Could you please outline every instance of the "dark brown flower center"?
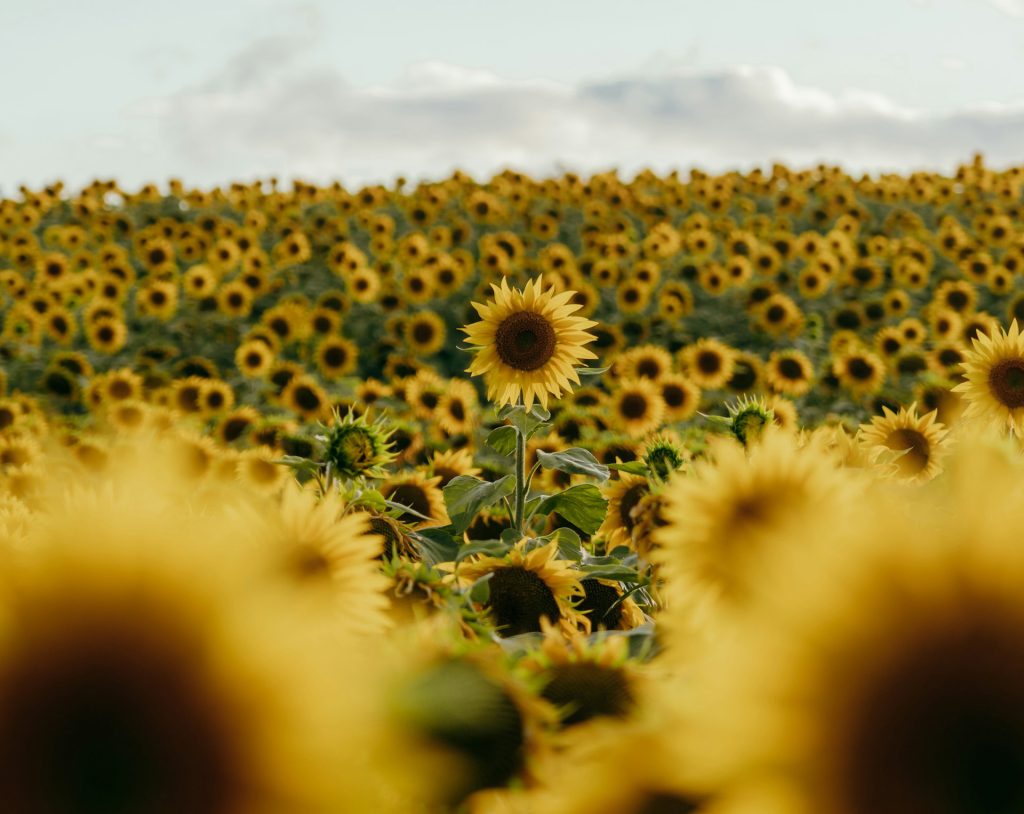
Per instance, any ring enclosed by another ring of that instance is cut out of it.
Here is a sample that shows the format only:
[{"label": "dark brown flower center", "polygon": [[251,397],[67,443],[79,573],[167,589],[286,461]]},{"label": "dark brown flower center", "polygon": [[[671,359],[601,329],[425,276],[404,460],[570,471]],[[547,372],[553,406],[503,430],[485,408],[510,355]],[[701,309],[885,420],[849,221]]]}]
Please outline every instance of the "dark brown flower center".
[{"label": "dark brown flower center", "polygon": [[628,393],[622,399],[620,405],[620,411],[622,416],[629,420],[636,420],[644,417],[648,410],[648,402],[645,396],[640,393]]},{"label": "dark brown flower center", "polygon": [[667,792],[653,792],[646,795],[636,808],[632,810],[629,814],[695,814],[701,806],[700,802],[694,799]]},{"label": "dark brown flower center", "polygon": [[431,507],[429,498],[424,489],[415,484],[400,484],[389,491],[386,496],[393,503],[408,507],[419,515],[404,511],[397,519],[403,522],[415,523],[421,521],[423,517],[431,517]]},{"label": "dark brown flower center", "polygon": [[646,378],[657,379],[660,375],[662,371],[661,366],[656,359],[648,357],[640,360],[636,367],[637,375]]},{"label": "dark brown flower center", "polygon": [[794,381],[799,381],[803,380],[804,376],[803,366],[797,360],[790,358],[784,358],[779,362],[778,371],[783,378]]},{"label": "dark brown flower center", "polygon": [[197,677],[192,656],[197,642],[169,641],[154,635],[152,628],[129,629],[133,626],[117,616],[96,629],[75,620],[64,635],[50,633],[29,645],[5,666],[0,688],[0,794],[6,811],[94,814],[185,811],[208,814],[234,809],[246,794],[233,752],[229,719]]},{"label": "dark brown flower center", "polygon": [[619,513],[622,524],[628,531],[632,531],[636,521],[633,515],[633,511],[646,494],[650,491],[647,483],[638,483],[628,489],[623,495],[620,501]]},{"label": "dark brown flower center", "polygon": [[899,451],[906,450],[905,454],[898,459],[897,464],[902,475],[910,476],[918,473],[927,467],[930,459],[930,445],[926,437],[920,432],[911,428],[900,428],[891,432],[886,439],[885,444],[890,449]]},{"label": "dark brown flower center", "polygon": [[847,371],[851,377],[860,381],[870,380],[873,376],[875,372],[874,367],[862,357],[854,357],[847,362]]},{"label": "dark brown flower center", "polygon": [[301,409],[307,411],[312,411],[322,407],[319,394],[311,387],[304,385],[299,385],[294,392],[294,403]]},{"label": "dark brown flower center", "polygon": [[722,358],[716,351],[704,351],[699,353],[696,360],[698,369],[705,374],[716,374],[721,370],[722,364]]},{"label": "dark brown flower center", "polygon": [[570,663],[556,666],[553,670],[553,677],[542,692],[543,697],[561,709],[563,714],[562,723],[567,726],[583,722],[599,716],[624,717],[632,706],[634,699],[626,677],[620,669],[588,663]]},{"label": "dark brown flower center", "polygon": [[590,578],[581,581],[585,594],[577,608],[590,620],[595,630],[598,626],[616,630],[621,620],[622,612],[619,593],[614,587],[601,583],[596,579]]},{"label": "dark brown flower center", "polygon": [[413,329],[413,337],[416,343],[422,345],[428,344],[434,340],[435,334],[434,327],[426,323],[417,323]]},{"label": "dark brown flower center", "polygon": [[901,647],[896,658],[857,701],[846,739],[842,777],[843,809],[878,814],[1010,814],[1024,810],[1024,660],[1020,646],[1021,632],[1015,625],[999,625],[995,620],[966,618],[908,649]]},{"label": "dark brown flower center", "polygon": [[1013,409],[1024,407],[1024,359],[1006,359],[993,366],[989,373],[988,382],[991,393],[1000,403],[1009,408]]},{"label": "dark brown flower center", "polygon": [[541,618],[546,616],[551,623],[557,622],[561,616],[556,599],[550,588],[539,575],[520,566],[507,566],[496,570],[490,580],[490,593],[488,604],[503,635],[510,636],[528,632],[539,632],[541,628]]},{"label": "dark brown flower center", "polygon": [[499,326],[496,333],[496,350],[500,359],[508,366],[518,370],[530,371],[538,369],[547,363],[553,356],[556,348],[556,333],[551,323],[542,315],[527,311],[520,311],[507,316]]}]

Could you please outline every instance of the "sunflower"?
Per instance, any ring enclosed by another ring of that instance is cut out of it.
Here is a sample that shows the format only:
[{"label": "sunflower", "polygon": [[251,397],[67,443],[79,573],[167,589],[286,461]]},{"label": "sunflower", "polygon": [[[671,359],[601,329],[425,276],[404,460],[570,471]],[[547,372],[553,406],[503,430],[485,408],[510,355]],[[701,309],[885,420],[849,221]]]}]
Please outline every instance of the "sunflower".
[{"label": "sunflower", "polygon": [[587,621],[574,606],[573,602],[583,594],[579,572],[570,561],[559,559],[557,541],[527,551],[525,539],[501,557],[480,556],[459,564],[456,572],[461,582],[470,584],[483,577],[488,577],[489,595],[484,605],[501,636],[510,636],[542,630],[542,619],[569,632],[580,626],[587,627]]},{"label": "sunflower", "polygon": [[427,478],[414,472],[407,473],[389,478],[380,488],[381,493],[399,512],[397,519],[416,529],[422,529],[445,525],[449,520],[442,491],[439,487],[440,477]]},{"label": "sunflower", "polygon": [[312,420],[322,417],[327,408],[329,400],[327,394],[320,385],[313,377],[299,374],[293,377],[283,391],[281,397],[284,404],[290,409],[307,420]]},{"label": "sunflower", "polygon": [[321,340],[317,346],[315,355],[317,367],[326,379],[337,379],[355,372],[358,362],[359,355],[357,346],[352,341],[340,336],[329,336]]},{"label": "sunflower", "polygon": [[558,397],[571,390],[571,383],[580,384],[576,367],[582,360],[598,358],[585,346],[597,337],[585,331],[598,323],[572,315],[580,306],[571,303],[572,291],[555,295],[552,290],[543,291],[538,281],[530,281],[523,291],[509,288],[504,278],[501,286],[493,285],[494,302],[484,305],[472,303],[482,320],[465,328],[468,344],[479,346],[468,372],[484,376],[489,398],[500,406],[522,402],[530,410],[535,400],[546,407],[550,396]]},{"label": "sunflower", "polygon": [[618,479],[611,481],[603,489],[603,493],[608,502],[608,506],[604,520],[596,535],[604,540],[605,551],[610,552],[621,546],[634,549],[633,532],[637,522],[637,518],[634,513],[641,501],[650,491],[650,485],[646,477],[620,472]]},{"label": "sunflower", "polygon": [[618,374],[627,378],[646,378],[657,382],[672,372],[672,358],[668,351],[656,345],[645,345],[630,349],[616,360],[615,369]]},{"label": "sunflower", "polygon": [[452,379],[439,399],[434,412],[434,417],[442,429],[450,435],[470,435],[477,424],[477,391],[470,382],[460,379]]},{"label": "sunflower", "polygon": [[447,382],[431,369],[423,369],[418,372],[405,383],[404,399],[418,417],[424,420],[429,420],[434,416],[443,394],[446,390]]},{"label": "sunflower", "polygon": [[587,577],[580,581],[585,594],[576,607],[588,619],[593,630],[628,630],[644,624],[647,620],[643,612],[634,600],[624,592],[620,584],[613,581]]},{"label": "sunflower", "polygon": [[[909,481],[924,482],[933,479],[942,469],[941,461],[945,454],[948,443],[944,440],[947,432],[943,425],[935,421],[938,413],[934,410],[919,417],[915,404],[908,408],[901,408],[897,414],[883,406],[883,416],[876,416],[869,425],[862,425],[859,434],[860,442],[873,457],[880,457],[886,462],[892,461],[899,476]],[[892,453],[897,453],[898,457],[893,457]]]},{"label": "sunflower", "polygon": [[576,630],[565,635],[544,617],[542,624],[544,635],[540,648],[527,654],[516,665],[532,684],[539,684],[541,697],[556,708],[561,728],[568,728],[597,719],[625,719],[633,712],[637,702],[639,676],[636,667],[629,661],[627,640],[622,637],[605,637],[591,642]]},{"label": "sunflower", "polygon": [[[60,501],[31,524],[29,556],[6,562],[2,617],[6,620],[0,662],[0,796],[9,810],[26,812],[199,811],[208,812],[329,810],[372,804],[355,785],[347,789],[332,777],[337,761],[355,758],[365,743],[339,749],[322,735],[325,721],[336,731],[362,723],[324,695],[341,678],[346,693],[356,693],[361,678],[346,675],[315,638],[287,621],[291,614],[265,592],[245,590],[254,574],[221,517],[202,518],[167,504],[167,469],[132,489],[118,482],[107,488],[80,488],[73,499]],[[204,541],[220,539],[215,557]]]},{"label": "sunflower", "polygon": [[666,597],[699,610],[703,605],[737,607],[762,587],[762,568],[780,546],[795,545],[843,517],[852,493],[846,479],[837,471],[829,454],[820,446],[798,446],[793,434],[771,429],[748,448],[722,440],[711,449],[712,459],[696,463],[691,474],[677,474],[666,488],[665,517],[669,524],[655,532],[654,561],[662,567],[667,582]]},{"label": "sunflower", "polygon": [[258,424],[261,419],[261,415],[255,408],[243,406],[235,409],[221,417],[217,424],[215,431],[216,436],[221,443],[228,444],[245,441],[250,430]]},{"label": "sunflower", "polygon": [[834,360],[832,367],[834,375],[838,378],[839,382],[857,396],[864,396],[878,392],[884,383],[886,376],[885,366],[881,359],[875,354],[870,351],[852,348],[840,354],[838,358]]},{"label": "sunflower", "polygon": [[664,420],[669,423],[683,421],[695,415],[701,399],[701,389],[682,374],[669,374],[661,379],[658,383],[660,394],[665,405]]},{"label": "sunflower", "polygon": [[248,378],[262,378],[269,373],[275,358],[274,350],[264,342],[257,340],[248,340],[239,345],[235,351],[235,363],[242,375]]},{"label": "sunflower", "polygon": [[379,478],[387,476],[385,467],[395,459],[391,438],[392,432],[380,421],[371,422],[364,416],[355,416],[351,411],[343,417],[335,410],[324,436],[324,461],[331,466],[334,472],[344,478],[368,477]]},{"label": "sunflower", "polygon": [[109,354],[115,353],[123,348],[127,341],[129,331],[122,320],[111,318],[89,323],[86,329],[86,333],[89,344],[96,351]]},{"label": "sunflower", "polygon": [[284,489],[279,502],[265,512],[267,543],[284,578],[301,590],[318,593],[336,607],[348,630],[364,634],[379,633],[388,626],[386,591],[389,581],[378,571],[377,562],[382,550],[381,538],[371,532],[370,516],[364,512],[345,512],[343,503],[337,494],[327,494],[320,498],[292,483]]},{"label": "sunflower", "polygon": [[611,397],[609,405],[613,421],[630,437],[639,438],[659,428],[664,417],[665,405],[658,385],[648,379],[626,379],[619,382]]},{"label": "sunflower", "polygon": [[731,376],[735,360],[735,351],[719,340],[703,338],[679,352],[680,363],[692,382],[701,388],[707,390],[719,389],[724,386]]},{"label": "sunflower", "polygon": [[199,400],[200,411],[206,415],[215,415],[233,407],[235,402],[235,394],[231,385],[224,381],[217,379],[206,379],[201,389]]},{"label": "sunflower", "polygon": [[1016,319],[1007,331],[1000,330],[992,336],[983,334],[972,340],[973,348],[967,352],[963,367],[966,380],[953,388],[954,392],[962,393],[968,402],[965,417],[975,416],[1008,427],[1014,432],[1019,434],[1024,420],[1024,338],[1021,334]]},{"label": "sunflower", "polygon": [[[723,814],[730,809],[704,805],[708,795],[693,781],[680,745],[679,728],[663,717],[658,721],[610,721],[602,727],[589,728],[583,737],[572,740],[555,761],[548,764],[543,783],[531,793],[522,810],[535,814],[709,814],[721,810]],[[776,813],[776,809],[750,809]]]},{"label": "sunflower", "polygon": [[431,311],[424,310],[417,312],[410,316],[403,326],[405,340],[411,353],[419,357],[428,357],[434,355],[444,347],[446,339],[446,327],[443,319],[437,314]]},{"label": "sunflower", "polygon": [[430,475],[441,478],[438,485],[442,489],[454,478],[461,475],[478,475],[482,471],[474,465],[472,451],[465,449],[453,450],[435,451],[427,466]]},{"label": "sunflower", "polygon": [[[790,811],[963,814],[1019,811],[1024,804],[1024,613],[1024,563],[1013,536],[1020,514],[978,515],[965,501],[941,523],[920,523],[893,515],[860,524],[863,538],[794,563],[784,596],[758,606],[745,620],[738,637],[704,668],[694,690],[691,722],[695,747],[683,761],[706,778],[746,777],[764,772],[785,782],[791,793]],[[823,590],[821,586],[839,584],[843,590]],[[984,489],[995,486],[989,472]]]},{"label": "sunflower", "polygon": [[768,383],[772,390],[792,396],[799,396],[807,393],[810,389],[813,378],[813,364],[807,356],[798,350],[790,349],[781,351],[775,351],[770,355],[767,365],[767,375]]}]

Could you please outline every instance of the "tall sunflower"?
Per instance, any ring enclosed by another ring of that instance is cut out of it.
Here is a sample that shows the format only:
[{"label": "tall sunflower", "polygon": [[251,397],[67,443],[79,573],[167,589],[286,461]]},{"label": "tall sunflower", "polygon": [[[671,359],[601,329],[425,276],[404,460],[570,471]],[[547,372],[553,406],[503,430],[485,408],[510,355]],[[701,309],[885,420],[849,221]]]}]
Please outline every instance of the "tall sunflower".
[{"label": "tall sunflower", "polygon": [[582,360],[598,358],[584,346],[597,338],[586,331],[598,323],[573,315],[581,306],[572,302],[574,291],[554,294],[554,289],[543,290],[539,280],[529,281],[523,291],[509,288],[506,278],[500,285],[492,285],[494,301],[487,304],[472,303],[482,320],[461,329],[467,334],[469,344],[479,346],[468,370],[471,375],[484,375],[489,398],[500,406],[524,402],[528,410],[536,400],[546,407],[550,396],[558,398],[571,390],[571,384],[580,382],[576,367]]}]

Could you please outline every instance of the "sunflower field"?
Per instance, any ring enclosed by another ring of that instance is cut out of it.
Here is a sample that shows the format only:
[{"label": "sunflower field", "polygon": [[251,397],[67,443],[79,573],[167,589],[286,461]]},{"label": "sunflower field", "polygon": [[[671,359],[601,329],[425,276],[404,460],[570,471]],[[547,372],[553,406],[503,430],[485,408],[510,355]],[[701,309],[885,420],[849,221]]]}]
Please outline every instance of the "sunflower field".
[{"label": "sunflower field", "polygon": [[100,180],[75,193],[57,184],[0,203],[0,811],[24,814],[1016,814],[1024,810],[1024,392],[1024,166],[995,171],[978,155],[955,172],[855,177],[834,166],[749,172],[529,177],[509,170],[483,182],[458,173],[442,182],[349,188],[272,180],[201,190],[176,181],[131,191]]}]

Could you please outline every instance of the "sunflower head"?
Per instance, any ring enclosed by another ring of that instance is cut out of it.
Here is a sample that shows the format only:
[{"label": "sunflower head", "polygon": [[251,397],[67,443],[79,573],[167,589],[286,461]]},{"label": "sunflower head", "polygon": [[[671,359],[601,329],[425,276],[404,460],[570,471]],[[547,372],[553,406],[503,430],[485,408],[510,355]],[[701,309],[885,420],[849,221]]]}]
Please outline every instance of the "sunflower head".
[{"label": "sunflower head", "polygon": [[969,403],[965,413],[966,417],[977,416],[1001,423],[1018,433],[1024,420],[1024,338],[1019,330],[1018,323],[1014,319],[1008,332],[1000,330],[992,335],[980,334],[973,340],[973,349],[967,353],[963,366],[966,380],[955,387],[954,391],[964,393]]},{"label": "sunflower head", "polygon": [[536,400],[546,407],[550,396],[559,397],[571,390],[571,385],[580,383],[576,367],[583,360],[597,357],[585,346],[597,337],[585,331],[598,323],[573,315],[581,306],[573,301],[574,292],[568,291],[556,294],[554,288],[544,291],[539,280],[529,281],[524,290],[510,289],[504,278],[501,286],[493,285],[494,301],[487,304],[472,303],[482,319],[462,329],[467,335],[467,343],[477,346],[475,358],[468,369],[471,375],[484,375],[489,398],[501,406],[523,402],[529,410]]},{"label": "sunflower head", "polygon": [[648,444],[643,455],[643,459],[649,470],[655,477],[663,481],[668,479],[672,473],[682,468],[686,461],[684,451],[672,439],[665,436],[661,436],[654,439]]},{"label": "sunflower head", "polygon": [[741,398],[734,404],[728,405],[729,419],[728,429],[736,439],[746,447],[760,439],[766,428],[772,426],[774,422],[774,412],[762,398]]},{"label": "sunflower head", "polygon": [[395,457],[391,450],[390,437],[392,430],[387,428],[379,421],[369,422],[365,415],[356,417],[350,409],[344,418],[335,410],[332,424],[324,437],[325,441],[324,459],[339,476],[350,478],[367,477],[377,478],[386,476],[384,469]]}]

